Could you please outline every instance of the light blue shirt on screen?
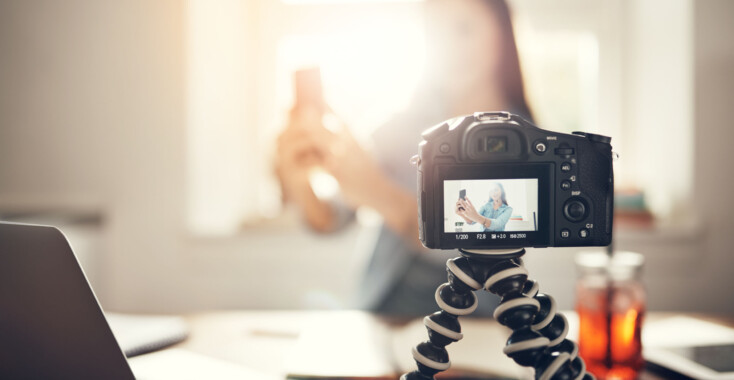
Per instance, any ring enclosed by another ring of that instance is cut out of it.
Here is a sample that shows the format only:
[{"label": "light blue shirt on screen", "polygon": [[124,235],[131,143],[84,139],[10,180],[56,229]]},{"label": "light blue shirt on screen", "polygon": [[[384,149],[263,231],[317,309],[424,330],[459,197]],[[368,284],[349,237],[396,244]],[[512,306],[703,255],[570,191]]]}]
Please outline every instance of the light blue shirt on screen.
[{"label": "light blue shirt on screen", "polygon": [[511,216],[513,209],[505,204],[501,204],[499,208],[495,210],[493,206],[493,202],[491,199],[477,211],[478,213],[491,221],[489,228],[485,227],[484,231],[504,231],[505,227]]}]

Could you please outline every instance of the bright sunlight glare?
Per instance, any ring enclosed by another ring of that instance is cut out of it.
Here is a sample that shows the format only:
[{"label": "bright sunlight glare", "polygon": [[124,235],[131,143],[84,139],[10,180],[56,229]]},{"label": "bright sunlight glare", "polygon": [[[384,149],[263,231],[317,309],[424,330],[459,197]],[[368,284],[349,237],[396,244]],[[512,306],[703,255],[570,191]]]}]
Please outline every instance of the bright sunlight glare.
[{"label": "bright sunlight glare", "polygon": [[292,73],[300,68],[317,66],[321,68],[324,91],[327,102],[334,111],[357,136],[364,137],[407,105],[421,77],[424,58],[424,45],[420,20],[414,20],[409,26],[404,23],[383,24],[378,28],[344,30],[340,33],[313,35],[292,35],[282,38],[278,48],[279,77],[283,106],[288,107],[292,101]]}]

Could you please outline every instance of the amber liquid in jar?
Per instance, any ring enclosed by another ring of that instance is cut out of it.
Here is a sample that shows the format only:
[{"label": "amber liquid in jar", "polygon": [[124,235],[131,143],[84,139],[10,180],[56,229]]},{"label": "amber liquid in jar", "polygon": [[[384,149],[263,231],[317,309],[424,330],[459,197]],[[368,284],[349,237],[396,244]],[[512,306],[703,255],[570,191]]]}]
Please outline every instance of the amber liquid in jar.
[{"label": "amber liquid in jar", "polygon": [[642,354],[641,331],[645,310],[645,292],[639,277],[642,261],[640,256],[639,260],[631,259],[622,263],[614,263],[614,259],[600,267],[579,262],[580,277],[577,283],[576,311],[579,317],[579,353],[586,363],[587,370],[600,379],[635,379],[645,363]]}]

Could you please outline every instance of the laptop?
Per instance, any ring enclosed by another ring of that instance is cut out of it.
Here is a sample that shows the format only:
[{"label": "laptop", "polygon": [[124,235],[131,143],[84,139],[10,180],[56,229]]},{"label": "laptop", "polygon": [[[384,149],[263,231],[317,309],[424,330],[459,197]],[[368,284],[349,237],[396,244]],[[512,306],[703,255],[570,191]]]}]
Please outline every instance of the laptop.
[{"label": "laptop", "polygon": [[106,320],[102,310],[83,272],[64,235],[55,227],[0,223],[0,379],[94,379],[125,380],[136,379]]}]

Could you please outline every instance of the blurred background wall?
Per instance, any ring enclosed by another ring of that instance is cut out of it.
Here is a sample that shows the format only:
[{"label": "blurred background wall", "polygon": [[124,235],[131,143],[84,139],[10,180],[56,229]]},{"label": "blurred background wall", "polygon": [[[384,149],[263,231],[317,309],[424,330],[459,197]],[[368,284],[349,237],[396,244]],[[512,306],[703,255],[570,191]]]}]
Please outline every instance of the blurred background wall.
[{"label": "blurred background wall", "polygon": [[[278,22],[279,1],[231,2],[240,12],[228,21],[250,35],[242,52],[223,56],[249,67],[244,76],[218,82],[245,102],[198,108],[192,89],[206,91],[207,80],[197,80],[191,49],[206,49],[192,40],[190,11],[197,2],[163,1],[38,1],[0,1],[0,219],[58,223],[70,236],[105,308],[123,311],[179,312],[208,308],[345,308],[362,270],[374,227],[370,222],[355,225],[336,236],[320,236],[307,231],[293,218],[283,217],[247,224],[228,234],[199,234],[191,230],[189,197],[195,185],[207,192],[207,182],[191,183],[191,118],[212,109],[235,115],[229,122],[258,123],[269,118],[254,113],[278,107],[261,99],[275,90],[264,88],[261,76],[274,75],[257,60],[257,53],[271,51],[259,25]],[[630,229],[617,233],[617,248],[643,252],[647,257],[646,277],[652,309],[734,312],[727,290],[733,286],[734,200],[729,194],[734,182],[731,167],[733,134],[730,112],[734,95],[734,3],[726,0],[681,1],[618,1],[618,18],[611,23],[623,47],[612,64],[618,69],[616,102],[623,113],[613,115],[616,124],[646,124],[638,133],[627,131],[623,137],[626,146],[639,146],[621,157],[621,168],[652,165],[646,173],[658,171],[672,177],[679,171],[691,193],[676,204],[679,222],[641,231]],[[532,275],[566,308],[573,307],[574,249],[531,250],[526,259]],[[243,152],[240,157],[268,168],[268,154]],[[514,1],[519,15],[533,3]],[[258,140],[242,132],[238,138]],[[230,185],[211,181],[211,187]],[[247,188],[257,186],[241,178]],[[564,1],[566,7],[580,3]]]}]

